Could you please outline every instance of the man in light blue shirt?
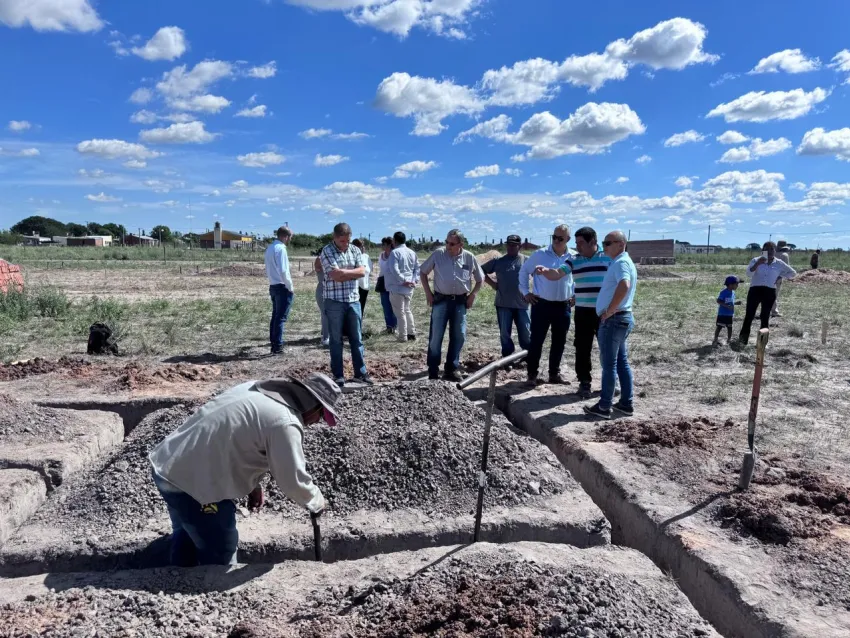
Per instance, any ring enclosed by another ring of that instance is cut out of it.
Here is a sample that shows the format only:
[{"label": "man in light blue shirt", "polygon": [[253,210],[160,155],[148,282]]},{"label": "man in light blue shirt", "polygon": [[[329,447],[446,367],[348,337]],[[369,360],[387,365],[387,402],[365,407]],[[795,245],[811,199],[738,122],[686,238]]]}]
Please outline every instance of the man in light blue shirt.
[{"label": "man in light blue shirt", "polygon": [[414,319],[411,309],[411,301],[415,286],[420,277],[420,267],[416,253],[407,246],[405,233],[398,231],[393,236],[393,244],[394,248],[387,261],[386,273],[384,273],[386,289],[389,293],[393,313],[397,319],[397,340],[401,342],[412,341],[416,339],[416,333]]},{"label": "man in light blue shirt", "polygon": [[626,251],[627,239],[622,231],[613,231],[607,235],[603,243],[605,253],[612,261],[602,282],[596,304],[596,309],[600,322],[598,341],[602,371],[602,389],[599,402],[592,406],[584,406],[585,413],[610,420],[615,387],[615,377],[619,378],[621,389],[620,401],[612,407],[623,415],[633,416],[633,374],[629,364],[627,340],[634,327],[632,311],[637,281],[637,272],[634,264]]},{"label": "man in light blue shirt", "polygon": [[[538,385],[542,382],[538,379],[539,366],[544,342],[551,326],[552,335],[549,359],[549,382],[555,384],[567,383],[559,372],[571,319],[571,306],[573,302],[573,278],[569,273],[554,282],[535,272],[540,265],[548,269],[558,269],[571,259],[567,246],[570,239],[570,233],[568,225],[559,225],[553,233],[551,245],[532,254],[523,264],[519,278],[519,288],[525,299],[531,306],[531,334],[527,360],[528,370],[528,383]],[[529,278],[533,275],[534,292],[529,291]]]},{"label": "man in light blue shirt", "polygon": [[277,230],[277,239],[265,250],[265,267],[267,276],[269,280],[269,292],[273,306],[270,324],[270,333],[271,355],[281,354],[283,349],[285,324],[288,319],[294,297],[294,286],[291,276],[287,250],[287,245],[293,236],[290,228],[283,226]]}]

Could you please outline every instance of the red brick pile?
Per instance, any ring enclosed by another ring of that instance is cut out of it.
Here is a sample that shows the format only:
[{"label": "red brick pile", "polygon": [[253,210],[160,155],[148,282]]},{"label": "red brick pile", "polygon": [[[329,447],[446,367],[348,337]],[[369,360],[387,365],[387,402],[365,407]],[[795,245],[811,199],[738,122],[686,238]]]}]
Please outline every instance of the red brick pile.
[{"label": "red brick pile", "polygon": [[4,260],[0,259],[0,291],[4,294],[13,289],[22,292],[24,288],[24,283],[20,268],[19,266],[10,264]]}]

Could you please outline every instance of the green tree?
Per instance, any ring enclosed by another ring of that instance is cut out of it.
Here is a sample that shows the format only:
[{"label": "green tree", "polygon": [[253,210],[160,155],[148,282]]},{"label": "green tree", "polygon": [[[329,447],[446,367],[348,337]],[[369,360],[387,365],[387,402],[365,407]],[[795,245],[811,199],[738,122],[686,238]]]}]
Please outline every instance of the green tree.
[{"label": "green tree", "polygon": [[66,224],[66,228],[68,236],[77,237],[83,237],[89,234],[87,226],[80,224],[74,222]]},{"label": "green tree", "polygon": [[120,239],[124,237],[127,233],[126,229],[123,225],[112,223],[108,223],[103,225],[104,229],[115,238]]},{"label": "green tree", "polygon": [[65,224],[57,220],[40,216],[31,216],[20,221],[10,228],[11,232],[23,235],[32,235],[36,233],[43,237],[62,236],[66,235],[67,230]]},{"label": "green tree", "polygon": [[16,245],[22,242],[22,237],[20,234],[7,230],[0,230],[0,245]]},{"label": "green tree", "polygon": [[156,225],[151,230],[150,236],[155,239],[161,239],[162,242],[170,242],[172,238],[172,233],[169,227],[164,225]]},{"label": "green tree", "polygon": [[113,234],[105,226],[95,222],[89,222],[87,225],[88,233],[91,235],[103,236]]}]

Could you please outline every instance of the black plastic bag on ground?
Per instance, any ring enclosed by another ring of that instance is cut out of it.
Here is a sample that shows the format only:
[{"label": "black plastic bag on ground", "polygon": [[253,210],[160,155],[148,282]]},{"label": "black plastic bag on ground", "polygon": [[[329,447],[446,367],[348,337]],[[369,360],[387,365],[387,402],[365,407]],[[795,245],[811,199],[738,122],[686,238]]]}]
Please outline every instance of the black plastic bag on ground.
[{"label": "black plastic bag on ground", "polygon": [[117,345],[112,330],[108,325],[99,322],[90,326],[87,350],[88,355],[113,354],[118,354]]}]

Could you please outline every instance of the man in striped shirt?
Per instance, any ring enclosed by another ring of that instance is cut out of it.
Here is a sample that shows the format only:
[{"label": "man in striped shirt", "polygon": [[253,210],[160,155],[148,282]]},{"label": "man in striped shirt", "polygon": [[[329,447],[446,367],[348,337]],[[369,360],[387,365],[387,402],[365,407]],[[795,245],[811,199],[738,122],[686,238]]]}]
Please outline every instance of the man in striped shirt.
[{"label": "man in striped shirt", "polygon": [[602,282],[612,260],[599,250],[597,235],[594,229],[586,226],[575,231],[576,247],[578,255],[558,269],[546,269],[543,274],[547,279],[558,280],[571,272],[575,287],[575,309],[574,318],[575,332],[574,343],[576,351],[575,369],[579,384],[578,395],[585,400],[591,398],[592,367],[592,350],[599,326],[599,318],[596,311],[596,303]]}]

